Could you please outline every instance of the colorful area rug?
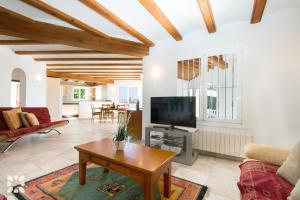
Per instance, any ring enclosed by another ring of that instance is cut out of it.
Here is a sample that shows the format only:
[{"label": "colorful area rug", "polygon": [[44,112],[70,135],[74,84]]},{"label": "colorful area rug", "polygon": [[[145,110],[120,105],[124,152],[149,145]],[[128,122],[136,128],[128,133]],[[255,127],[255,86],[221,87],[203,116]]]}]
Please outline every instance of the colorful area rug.
[{"label": "colorful area rug", "polygon": [[[103,173],[103,168],[93,164],[88,165],[86,184],[83,186],[79,185],[78,164],[73,165],[25,183],[24,193],[14,193],[17,198],[21,200],[41,200],[39,199],[48,200],[143,200],[143,189],[141,188],[131,179],[115,172]],[[171,195],[170,200],[202,200],[207,190],[207,187],[175,177],[171,177]],[[163,182],[161,178],[155,191],[155,199],[161,199],[166,200],[160,192],[163,192]],[[14,192],[21,186],[16,186]]]}]

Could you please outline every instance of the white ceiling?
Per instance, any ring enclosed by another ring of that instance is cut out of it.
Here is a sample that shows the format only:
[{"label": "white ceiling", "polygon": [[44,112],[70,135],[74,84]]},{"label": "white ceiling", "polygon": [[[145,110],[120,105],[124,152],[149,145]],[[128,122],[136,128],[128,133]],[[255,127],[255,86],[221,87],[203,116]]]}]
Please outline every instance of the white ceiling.
[{"label": "white ceiling", "polygon": [[[149,13],[137,0],[96,0],[155,43],[161,40],[172,38],[169,34]],[[206,30],[200,11],[197,4],[197,0],[154,0],[157,4],[174,25],[183,37],[190,32],[201,30]],[[92,10],[77,0],[44,0],[45,2],[70,15],[109,35],[135,41],[139,41]],[[220,26],[237,21],[247,21],[249,24],[253,5],[253,0],[210,0],[217,28],[217,32]],[[74,28],[73,26],[24,3],[19,0],[1,0],[0,5],[36,20]],[[269,0],[267,3],[264,16],[283,9],[296,7],[300,7],[300,0]],[[79,48],[62,45],[12,45],[8,46],[14,50],[75,50]],[[96,57],[93,55],[68,55],[68,57]],[[64,55],[33,56],[36,57],[67,57]],[[0,36],[0,39],[16,39],[6,36]],[[105,57],[111,56],[104,53]],[[96,55],[101,57],[104,55]],[[113,55],[118,57],[119,55]]]}]

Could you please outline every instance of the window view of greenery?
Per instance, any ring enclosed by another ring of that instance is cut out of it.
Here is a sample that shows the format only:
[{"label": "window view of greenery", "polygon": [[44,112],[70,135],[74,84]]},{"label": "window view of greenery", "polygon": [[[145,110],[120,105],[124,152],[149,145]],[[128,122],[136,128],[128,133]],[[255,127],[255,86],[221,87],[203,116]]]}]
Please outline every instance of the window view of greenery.
[{"label": "window view of greenery", "polygon": [[76,100],[85,100],[86,98],[86,89],[82,88],[73,88],[73,99]]}]

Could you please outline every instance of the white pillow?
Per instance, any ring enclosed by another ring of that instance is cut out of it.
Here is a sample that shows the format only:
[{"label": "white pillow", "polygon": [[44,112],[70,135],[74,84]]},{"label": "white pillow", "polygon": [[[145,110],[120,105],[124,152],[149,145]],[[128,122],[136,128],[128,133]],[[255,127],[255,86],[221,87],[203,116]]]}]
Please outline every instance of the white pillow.
[{"label": "white pillow", "polygon": [[289,155],[287,159],[278,170],[276,174],[282,177],[292,184],[295,185],[300,178],[300,141],[298,141],[298,143],[294,146]]},{"label": "white pillow", "polygon": [[288,196],[288,200],[300,200],[300,178],[297,183],[291,193],[289,197]]}]

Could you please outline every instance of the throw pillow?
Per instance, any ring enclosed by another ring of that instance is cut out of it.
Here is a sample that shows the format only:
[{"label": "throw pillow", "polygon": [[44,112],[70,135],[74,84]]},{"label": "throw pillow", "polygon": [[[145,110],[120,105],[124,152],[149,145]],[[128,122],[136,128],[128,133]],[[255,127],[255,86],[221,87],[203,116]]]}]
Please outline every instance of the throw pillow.
[{"label": "throw pillow", "polygon": [[289,155],[287,159],[278,170],[276,174],[282,177],[292,184],[295,185],[300,178],[300,141],[298,141],[298,143],[294,146]]},{"label": "throw pillow", "polygon": [[288,196],[288,200],[299,200],[300,198],[300,178],[297,183],[291,193],[289,197]]},{"label": "throw pillow", "polygon": [[6,111],[2,111],[3,117],[4,119],[6,124],[10,130],[15,130],[21,127],[22,125],[22,123],[18,115],[18,113],[22,112],[21,108],[16,108]]},{"label": "throw pillow", "polygon": [[21,121],[24,127],[30,127],[30,124],[26,118],[26,116],[24,116],[28,113],[26,112],[20,112],[19,115]]},{"label": "throw pillow", "polygon": [[30,126],[35,126],[39,125],[39,122],[36,116],[32,113],[27,113],[26,115],[25,113],[26,120],[29,122]]}]

